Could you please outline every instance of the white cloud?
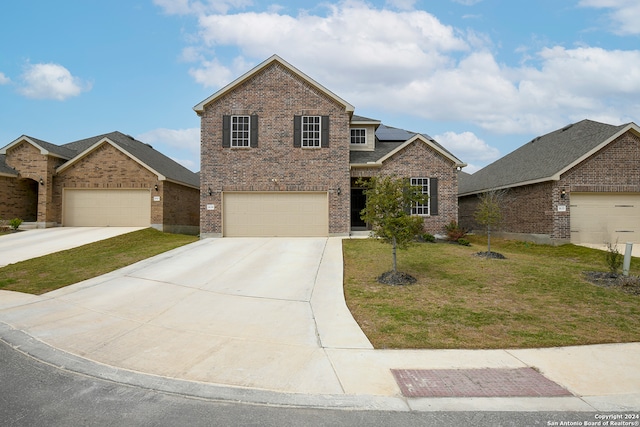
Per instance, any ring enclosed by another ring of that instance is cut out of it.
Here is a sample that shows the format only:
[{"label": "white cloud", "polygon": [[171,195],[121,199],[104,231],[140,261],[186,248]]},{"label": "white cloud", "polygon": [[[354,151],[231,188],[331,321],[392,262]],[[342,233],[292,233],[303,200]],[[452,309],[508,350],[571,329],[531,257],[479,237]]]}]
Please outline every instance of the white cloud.
[{"label": "white cloud", "polygon": [[[500,157],[500,153],[497,148],[489,146],[486,142],[479,138],[474,133],[466,131],[461,133],[447,132],[436,136],[433,138],[459,158],[471,162],[485,164],[492,162]],[[465,171],[471,173],[467,167]]]},{"label": "white cloud", "polygon": [[635,35],[640,34],[640,27],[637,25],[640,20],[640,3],[636,0],[581,0],[579,3],[580,6],[593,8],[612,9],[608,16],[612,23],[612,31],[617,34],[624,35]]},{"label": "white cloud", "polygon": [[5,75],[4,73],[0,72],[0,85],[3,85],[8,84],[11,82],[10,78]]},{"label": "white cloud", "polygon": [[72,75],[66,68],[61,65],[52,63],[42,63],[38,64],[28,65],[25,71],[22,75],[22,85],[19,89],[20,93],[27,97],[37,99],[53,99],[61,101],[71,97],[77,96],[84,91],[91,90],[91,85]]},{"label": "white cloud", "polygon": [[[550,45],[537,51],[524,50],[527,60],[520,65],[508,65],[497,62],[494,44],[487,35],[469,30],[463,31],[441,23],[436,17],[422,10],[401,11],[378,8],[358,0],[349,0],[325,5],[324,13],[301,12],[296,16],[273,12],[224,14],[205,12],[198,13],[199,30],[196,43],[184,49],[183,59],[195,62],[190,72],[194,79],[204,86],[217,89],[229,83],[256,64],[276,53],[340,96],[360,109],[372,109],[429,120],[467,122],[494,133],[540,134],[585,118],[606,118],[609,123],[620,123],[640,118],[640,105],[636,101],[640,95],[640,50],[608,50],[586,46],[571,48]],[[605,5],[605,0],[583,0],[583,5]],[[620,0],[606,0],[608,5],[624,5]],[[215,54],[224,50],[225,56]]]},{"label": "white cloud", "polygon": [[200,128],[176,129],[158,128],[136,136],[136,139],[150,144],[157,149],[189,169],[195,171],[199,170],[199,163],[194,159],[199,159],[200,149]]}]

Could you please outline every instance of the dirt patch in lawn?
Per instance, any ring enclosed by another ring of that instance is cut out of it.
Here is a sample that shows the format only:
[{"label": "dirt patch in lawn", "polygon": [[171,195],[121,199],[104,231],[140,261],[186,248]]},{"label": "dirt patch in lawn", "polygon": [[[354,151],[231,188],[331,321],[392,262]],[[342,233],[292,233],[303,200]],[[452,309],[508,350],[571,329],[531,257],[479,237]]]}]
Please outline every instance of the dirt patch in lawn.
[{"label": "dirt patch in lawn", "polygon": [[614,288],[633,295],[640,295],[640,276],[627,276],[603,272],[589,271],[584,273],[584,275],[587,281],[595,285],[607,288]]}]

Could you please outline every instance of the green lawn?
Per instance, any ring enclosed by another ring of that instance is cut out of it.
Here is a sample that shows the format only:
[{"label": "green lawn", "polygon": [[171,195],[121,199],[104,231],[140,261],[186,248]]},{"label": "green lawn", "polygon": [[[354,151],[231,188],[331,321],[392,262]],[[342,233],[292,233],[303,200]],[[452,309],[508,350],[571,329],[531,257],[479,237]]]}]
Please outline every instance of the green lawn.
[{"label": "green lawn", "polygon": [[198,240],[196,236],[165,233],[149,228],[78,247],[13,264],[0,268],[0,289],[36,294],[41,294],[91,278],[104,274],[167,251]]},{"label": "green lawn", "polygon": [[[571,245],[557,247],[492,239],[492,250],[507,256],[506,260],[490,259],[473,256],[477,252],[486,251],[486,240],[471,236],[472,247],[442,243],[434,244],[425,243],[416,245],[406,251],[399,251],[399,270],[409,273],[418,279],[416,284],[407,286],[380,285],[375,278],[391,268],[391,247],[372,239],[343,241],[345,269],[345,294],[348,306],[375,348],[461,348],[465,349],[542,347],[640,341],[640,296],[627,294],[616,289],[596,286],[584,280],[583,271],[606,271],[605,252]],[[640,259],[632,258],[631,273],[637,275],[640,271]]]}]

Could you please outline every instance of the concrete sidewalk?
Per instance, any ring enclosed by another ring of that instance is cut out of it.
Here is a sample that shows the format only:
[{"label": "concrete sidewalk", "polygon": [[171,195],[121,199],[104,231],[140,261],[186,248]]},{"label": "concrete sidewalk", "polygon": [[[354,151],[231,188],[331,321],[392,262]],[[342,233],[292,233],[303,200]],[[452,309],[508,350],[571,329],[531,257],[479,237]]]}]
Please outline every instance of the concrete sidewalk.
[{"label": "concrete sidewalk", "polygon": [[142,229],[145,227],[56,227],[43,229],[32,229],[0,236],[0,267],[14,263],[69,249]]},{"label": "concrete sidewalk", "polygon": [[[640,343],[525,350],[374,350],[352,317],[343,298],[341,239],[309,239],[206,239],[97,278],[37,297],[0,290],[0,337],[14,347],[46,362],[85,374],[134,385],[199,397],[284,405],[394,410],[579,411],[640,411]],[[564,397],[405,397],[390,370],[497,369],[513,369],[533,367],[548,379],[572,393]]]}]

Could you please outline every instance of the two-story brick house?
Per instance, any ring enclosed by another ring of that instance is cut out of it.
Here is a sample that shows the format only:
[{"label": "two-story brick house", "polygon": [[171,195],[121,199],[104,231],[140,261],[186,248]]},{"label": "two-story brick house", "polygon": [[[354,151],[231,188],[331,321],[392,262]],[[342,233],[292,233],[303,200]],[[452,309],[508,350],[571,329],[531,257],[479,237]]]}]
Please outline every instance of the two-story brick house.
[{"label": "two-story brick house", "polygon": [[359,212],[363,207],[362,190],[355,185],[356,179],[382,174],[390,174],[410,178],[430,195],[429,206],[416,207],[415,212],[425,217],[425,230],[434,233],[442,232],[446,224],[457,219],[457,169],[465,165],[430,137],[384,126],[378,121],[354,115],[354,107],[279,57],[275,55],[193,107],[201,119],[201,237],[237,236],[318,236],[349,235],[353,227],[361,226]]}]

